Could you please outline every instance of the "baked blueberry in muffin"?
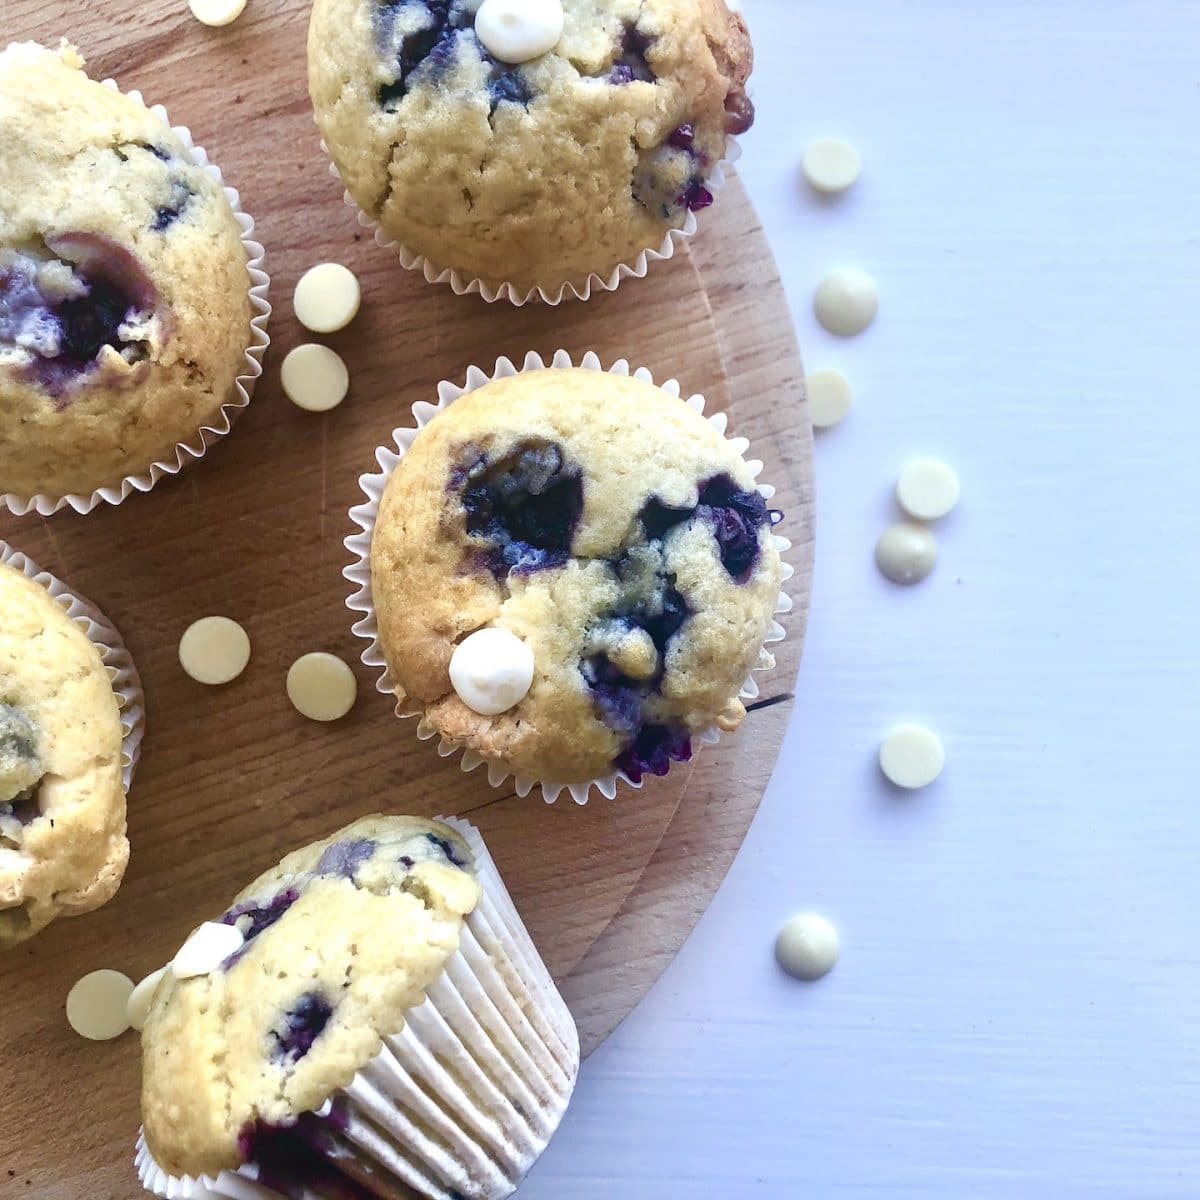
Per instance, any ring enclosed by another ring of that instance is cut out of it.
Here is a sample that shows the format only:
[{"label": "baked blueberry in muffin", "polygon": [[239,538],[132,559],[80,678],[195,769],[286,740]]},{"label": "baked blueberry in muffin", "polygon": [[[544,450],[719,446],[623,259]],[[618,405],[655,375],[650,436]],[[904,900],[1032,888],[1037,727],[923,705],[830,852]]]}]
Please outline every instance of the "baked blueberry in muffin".
[{"label": "baked blueberry in muffin", "polygon": [[79,56],[66,44],[56,53],[32,44],[14,44],[0,55],[0,318],[0,492],[19,496],[85,494],[147,471],[155,461],[174,461],[176,444],[195,441],[201,427],[214,421],[231,394],[250,336],[250,279],[239,227],[223,190],[198,164],[166,123],[133,100],[86,77]]},{"label": "baked blueberry in muffin", "polygon": [[[382,647],[403,713],[419,714],[428,728],[525,778],[561,783],[583,782],[620,771],[636,782],[691,756],[696,738],[714,726],[733,730],[746,712],[738,696],[771,627],[783,571],[772,530],[777,521],[737,449],[689,405],[646,382],[596,371],[549,369],[499,379],[455,400],[419,432],[387,481],[370,542],[371,590]],[[478,660],[473,652],[480,631],[503,632]],[[517,673],[511,653],[528,662],[519,687],[508,690]]]},{"label": "baked blueberry in muffin", "polygon": [[727,134],[746,132],[754,117],[745,89],[753,57],[744,21],[720,0],[563,0],[564,30],[553,48],[524,62],[502,61],[475,29],[480,0],[315,0],[309,38],[309,83],[317,120],[335,164],[356,204],[398,242],[433,262],[495,286],[509,281],[519,290],[580,285],[593,273],[603,275],[661,245],[667,233],[714,200],[706,181],[726,150]]}]

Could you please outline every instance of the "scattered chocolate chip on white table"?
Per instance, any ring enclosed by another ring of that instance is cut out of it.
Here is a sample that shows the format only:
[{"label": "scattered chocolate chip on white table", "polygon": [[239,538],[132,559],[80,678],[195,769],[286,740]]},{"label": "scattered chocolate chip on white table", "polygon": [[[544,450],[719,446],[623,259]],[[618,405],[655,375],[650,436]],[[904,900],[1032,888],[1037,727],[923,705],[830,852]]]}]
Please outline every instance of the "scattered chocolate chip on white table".
[{"label": "scattered chocolate chip on white table", "polygon": [[910,585],[923,581],[933,570],[937,560],[937,543],[933,534],[924,526],[908,522],[892,524],[880,537],[875,547],[875,561],[881,573],[894,584]]},{"label": "scattered chocolate chip on white table", "polygon": [[817,287],[814,300],[814,311],[821,325],[830,333],[844,337],[856,336],[871,325],[877,315],[879,302],[877,285],[871,276],[859,268],[846,267],[836,269],[827,274]]},{"label": "scattered chocolate chip on white table", "polygon": [[940,775],[945,765],[945,752],[940,737],[927,727],[914,723],[903,723],[893,727],[886,735],[879,749],[880,768],[887,779],[897,787],[908,790],[915,790],[930,786]]},{"label": "scattered chocolate chip on white table", "polygon": [[775,945],[776,959],[783,970],[795,978],[808,982],[822,978],[832,970],[839,957],[839,936],[837,930],[828,919],[816,913],[804,912],[795,915],[786,922],[778,934]]}]

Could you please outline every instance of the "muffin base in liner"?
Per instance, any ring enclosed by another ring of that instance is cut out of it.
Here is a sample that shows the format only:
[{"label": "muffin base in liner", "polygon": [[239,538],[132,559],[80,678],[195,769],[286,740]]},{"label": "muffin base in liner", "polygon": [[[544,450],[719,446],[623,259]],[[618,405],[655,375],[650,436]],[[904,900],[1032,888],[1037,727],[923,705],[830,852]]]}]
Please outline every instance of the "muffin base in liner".
[{"label": "muffin base in liner", "polygon": [[[353,632],[368,643],[360,657],[364,664],[380,671],[375,687],[383,694],[394,695],[397,686],[383,655],[371,589],[370,544],[381,498],[391,474],[421,429],[458,398],[496,380],[529,371],[575,366],[569,352],[559,349],[548,364],[539,354],[530,351],[519,368],[508,357],[499,359],[490,375],[474,364],[467,369],[465,386],[443,380],[438,386],[438,402],[417,401],[412,407],[416,427],[395,428],[392,435],[394,447],[382,446],[375,451],[379,470],[360,477],[359,484],[368,499],[350,509],[350,517],[361,531],[346,538],[344,543],[355,559],[342,573],[356,587],[346,605],[361,616],[353,625]],[[521,776],[499,761],[488,759],[463,745],[442,736],[437,753],[445,758],[461,752],[460,766],[465,773],[486,765],[489,784],[497,788],[512,776],[517,794],[523,797],[539,786],[547,803],[553,803],[566,790],[577,804],[586,804],[593,787],[609,800],[615,797],[619,782],[638,789],[643,783],[618,770],[585,782],[566,783]],[[783,639],[786,631],[772,619],[758,659],[738,694],[740,700],[754,700],[760,693],[752,672],[774,669],[775,659],[766,647]],[[424,719],[422,706],[396,701],[396,715],[403,719],[418,717],[417,736],[424,741],[440,735]],[[632,369],[623,358],[606,370],[614,375],[631,376],[654,385],[653,375],[645,368]],[[720,730],[714,724],[692,736],[693,753],[719,740]],[[596,352],[589,351],[579,360],[580,369],[605,371]],[[727,414],[717,413],[705,418],[723,436],[728,422]],[[788,613],[794,607],[789,596],[781,590],[773,612]],[[694,394],[683,402],[702,415],[705,399]],[[659,386],[670,395],[681,396],[680,384],[672,378]],[[750,447],[747,438],[729,438],[730,445],[741,455]],[[777,534],[772,535],[781,555],[791,547],[791,541]],[[769,500],[776,491],[771,485],[757,484],[760,495]],[[757,460],[746,460],[756,479],[764,464]],[[782,582],[795,573],[788,563],[782,563]]]},{"label": "muffin base in liner", "polygon": [[[588,300],[594,292],[613,292],[628,278],[644,278],[653,263],[673,258],[680,244],[694,236],[700,227],[696,212],[689,210],[682,226],[668,230],[658,248],[645,249],[633,259],[618,265],[605,275],[594,272],[581,282],[564,282],[555,288],[540,286],[522,289],[509,281],[494,285],[452,268],[440,267],[425,256],[410,249],[384,231],[379,222],[364,213],[347,189],[343,201],[356,212],[359,225],[371,231],[378,246],[397,255],[403,268],[422,273],[429,283],[448,284],[456,295],[478,295],[488,303],[505,300],[518,308],[535,300],[555,307],[567,299]],[[725,155],[714,166],[703,185],[715,196],[725,182],[725,171],[741,157],[741,149],[735,136],[727,134]],[[341,183],[341,175],[331,157],[326,142],[322,138],[321,149],[330,158],[329,173]]]},{"label": "muffin base in liner", "polygon": [[46,589],[95,646],[108,673],[114,694],[118,700],[122,737],[121,754],[123,787],[127,795],[140,752],[145,720],[144,696],[139,675],[133,660],[118,631],[96,606],[70,589],[52,574],[43,570],[26,555],[0,540],[0,562],[17,570]]},{"label": "muffin base in liner", "polygon": [[[574,1021],[536,951],[479,833],[466,820],[438,817],[464,837],[472,853],[483,895],[476,909],[465,918],[460,945],[422,1004],[406,1013],[403,1030],[384,1039],[382,1051],[316,1111],[302,1118],[305,1141],[349,1178],[373,1176],[382,1195],[407,1187],[435,1200],[500,1200],[512,1194],[545,1148],[565,1113],[579,1070],[579,1043]],[[277,1200],[282,1193],[253,1163],[215,1176],[173,1177],[158,1167],[140,1132],[134,1161],[144,1188],[169,1200],[221,1197],[231,1200]],[[339,1200],[333,1191],[312,1180],[301,1186],[302,1200]]]},{"label": "muffin base in liner", "polygon": [[[266,328],[272,309],[268,299],[270,280],[264,268],[265,248],[252,237],[256,223],[242,210],[238,190],[226,185],[219,167],[209,159],[204,149],[196,145],[187,126],[170,126],[192,158],[224,190],[241,233],[241,241],[247,256],[251,318],[243,368],[236,378],[233,391],[209,425],[201,426],[190,440],[177,443],[173,458],[152,462],[145,471],[123,478],[119,483],[98,488],[89,494],[71,493],[56,497],[40,493],[27,497],[0,492],[0,502],[17,517],[34,511],[45,517],[68,506],[83,515],[103,503],[117,505],[135,492],[148,492],[162,477],[176,474],[190,462],[205,455],[209,447],[229,433],[236,418],[248,406],[270,341]],[[122,93],[128,98],[148,108],[150,112],[170,125],[168,114],[161,105],[146,106],[139,90]],[[119,91],[115,80],[105,79],[101,85]]]}]

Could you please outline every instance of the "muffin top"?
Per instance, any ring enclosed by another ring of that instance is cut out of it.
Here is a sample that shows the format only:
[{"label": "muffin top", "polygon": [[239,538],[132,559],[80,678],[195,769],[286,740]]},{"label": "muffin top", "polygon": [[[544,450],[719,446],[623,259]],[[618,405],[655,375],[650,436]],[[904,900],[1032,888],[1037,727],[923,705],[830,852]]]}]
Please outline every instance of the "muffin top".
[{"label": "muffin top", "polygon": [[85,76],[80,56],[65,43],[56,53],[25,42],[0,53],[0,307],[0,491],[19,495],[87,493],[174,456],[174,448],[216,417],[240,370],[250,327],[249,275],[239,227],[222,188],[201,168],[169,126],[139,103]]},{"label": "muffin top", "polygon": [[121,752],[122,736],[118,703],[99,653],[83,631],[41,586],[6,564],[0,564],[0,951],[36,934],[57,915],[86,912],[110,900],[120,884],[128,858]]},{"label": "muffin top", "polygon": [[143,1032],[142,1112],[147,1146],[159,1165],[173,1175],[215,1174],[249,1160],[259,1131],[286,1124],[319,1106],[379,1052],[383,1037],[401,1031],[405,1012],[418,1005],[457,948],[464,916],[474,910],[480,895],[470,851],[455,830],[435,822],[405,817],[372,816],[356,821],[329,838],[292,853],[239,894],[216,922],[237,927],[245,937],[244,945],[208,974],[179,981],[169,973],[158,986]]},{"label": "muffin top", "polygon": [[753,57],[744,21],[720,0],[563,0],[565,27],[556,47],[532,61],[510,65],[489,54],[474,30],[480,0],[315,0],[309,34],[309,80],[317,121],[344,183],[359,207],[408,248],[494,286],[508,281],[524,292],[538,284],[550,290],[604,273],[661,244],[668,230],[713,201],[705,181],[726,148],[727,132],[742,133],[754,119],[744,88]]},{"label": "muffin top", "polygon": [[[548,369],[497,380],[455,401],[419,432],[387,483],[371,540],[371,581],[382,647],[404,712],[422,713],[431,728],[524,776],[559,783],[581,782],[623,769],[634,781],[691,755],[691,737],[714,724],[734,729],[746,712],[737,697],[768,633],[781,579],[781,562],[771,531],[773,520],[746,461],[708,421],[680,399],[635,378],[582,369]],[[490,717],[468,707],[451,684],[450,661],[462,639],[485,627],[509,630],[533,652],[533,683],[514,707]]]}]

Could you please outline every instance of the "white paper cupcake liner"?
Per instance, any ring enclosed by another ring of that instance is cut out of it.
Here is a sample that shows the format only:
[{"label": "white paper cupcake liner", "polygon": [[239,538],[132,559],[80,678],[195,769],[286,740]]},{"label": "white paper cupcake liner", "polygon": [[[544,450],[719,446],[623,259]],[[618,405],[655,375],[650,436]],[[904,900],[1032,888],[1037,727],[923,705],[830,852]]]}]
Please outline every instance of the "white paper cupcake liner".
[{"label": "white paper cupcake liner", "polygon": [[[270,279],[264,268],[264,247],[252,238],[255,222],[242,210],[238,190],[225,185],[220,168],[210,161],[204,149],[196,145],[187,126],[170,126],[196,163],[223,188],[240,230],[251,284],[249,294],[252,313],[242,372],[236,378],[233,391],[210,425],[202,426],[191,440],[176,444],[174,457],[154,462],[143,472],[123,478],[119,484],[102,487],[86,495],[73,493],[54,498],[41,493],[28,497],[0,493],[0,502],[18,517],[34,511],[45,517],[68,506],[83,515],[102,503],[119,504],[134,492],[148,492],[162,477],[176,474],[188,463],[204,456],[210,446],[229,433],[236,418],[248,405],[256,382],[263,372],[262,362],[270,341],[266,327],[272,310],[268,298]],[[152,105],[149,111],[170,125],[168,113],[161,105]],[[122,93],[139,104],[145,103],[139,90]],[[115,80],[105,79],[101,85],[119,90]]]},{"label": "white paper cupcake liner", "polygon": [[[421,272],[429,283],[449,285],[456,295],[477,294],[488,303],[506,300],[518,308],[534,300],[555,306],[567,299],[588,300],[594,292],[614,292],[626,278],[645,278],[652,263],[673,258],[680,244],[694,236],[699,227],[699,220],[693,210],[687,213],[683,226],[669,230],[658,248],[644,250],[629,262],[620,264],[607,275],[592,273],[581,283],[564,283],[555,291],[539,286],[523,290],[508,282],[495,286],[451,268],[440,267],[387,234],[375,220],[364,213],[347,189],[343,201],[356,212],[359,224],[373,233],[374,240],[381,248],[397,254],[404,269]],[[717,162],[703,183],[715,197],[725,181],[725,170],[741,157],[741,149],[734,135],[727,135],[725,156]],[[340,173],[331,158],[329,166],[330,174],[341,183]],[[327,143],[321,139],[321,150],[329,156]]]},{"label": "white paper cupcake liner", "polygon": [[[521,368],[502,356],[490,374],[473,365],[467,369],[465,386],[442,380],[438,385],[438,403],[419,401],[411,406],[416,426],[393,429],[394,447],[382,446],[375,451],[379,470],[361,476],[359,482],[367,500],[351,508],[349,515],[360,531],[344,539],[355,560],[343,570],[343,576],[357,587],[347,601],[348,608],[363,615],[353,624],[353,632],[369,643],[360,656],[364,664],[380,671],[375,687],[382,693],[394,696],[397,686],[382,651],[371,590],[370,545],[380,500],[390,476],[420,430],[458,398],[493,381],[528,371],[575,366],[569,352],[559,349],[548,365],[538,353],[528,352]],[[593,787],[609,800],[615,797],[619,781],[637,789],[643,785],[619,770],[582,783],[564,783],[519,776],[501,762],[489,760],[461,744],[442,738],[437,752],[444,758],[461,752],[461,767],[466,773],[486,764],[489,784],[497,788],[512,776],[517,794],[523,797],[539,786],[547,803],[554,803],[564,790],[580,805],[587,803]],[[774,669],[776,659],[765,647],[782,640],[786,632],[777,621],[772,620],[758,659],[739,692],[739,699],[754,700],[760,693],[752,672]],[[652,373],[645,368],[632,369],[623,358],[606,370],[654,384]],[[719,739],[720,732],[715,724],[692,737],[693,753]],[[589,350],[578,363],[583,370],[605,371],[598,356]],[[705,419],[724,436],[728,421],[726,413],[716,413]],[[794,607],[789,596],[781,590],[774,610],[776,614],[788,613]],[[425,741],[439,735],[422,717],[417,726],[417,736]],[[703,414],[705,399],[697,393],[684,401],[697,412]],[[679,381],[671,379],[659,386],[670,395],[682,396]],[[422,716],[398,701],[395,714],[402,719]],[[750,447],[746,438],[727,439],[740,456]],[[781,554],[791,548],[790,540],[775,534],[775,545]],[[776,493],[772,485],[758,484],[758,491],[768,500]],[[763,466],[761,460],[746,460],[756,479]],[[791,578],[795,569],[783,562],[782,581]]]},{"label": "white paper cupcake liner", "polygon": [[[459,832],[472,850],[484,896],[465,922],[459,948],[420,1006],[406,1013],[403,1031],[386,1038],[381,1052],[317,1110],[322,1146],[329,1161],[348,1160],[373,1171],[394,1188],[398,1182],[433,1200],[500,1200],[512,1194],[547,1145],[567,1109],[579,1068],[579,1042],[574,1022],[520,918],[480,835],[468,822],[453,818],[438,818]],[[211,1177],[172,1177],[159,1167],[139,1133],[134,1161],[144,1188],[168,1200],[196,1200],[211,1196],[240,1200],[277,1200],[281,1193],[259,1180],[255,1163]],[[303,1188],[303,1200],[333,1200],[317,1182]]]},{"label": "white paper cupcake liner", "polygon": [[66,587],[58,578],[43,570],[26,555],[0,540],[0,562],[12,567],[45,588],[66,613],[83,631],[96,648],[109,675],[113,691],[118,701],[122,735],[122,776],[124,791],[128,793],[133,773],[139,757],[145,718],[144,696],[139,675],[132,658],[119,633],[103,613],[92,603]]}]

